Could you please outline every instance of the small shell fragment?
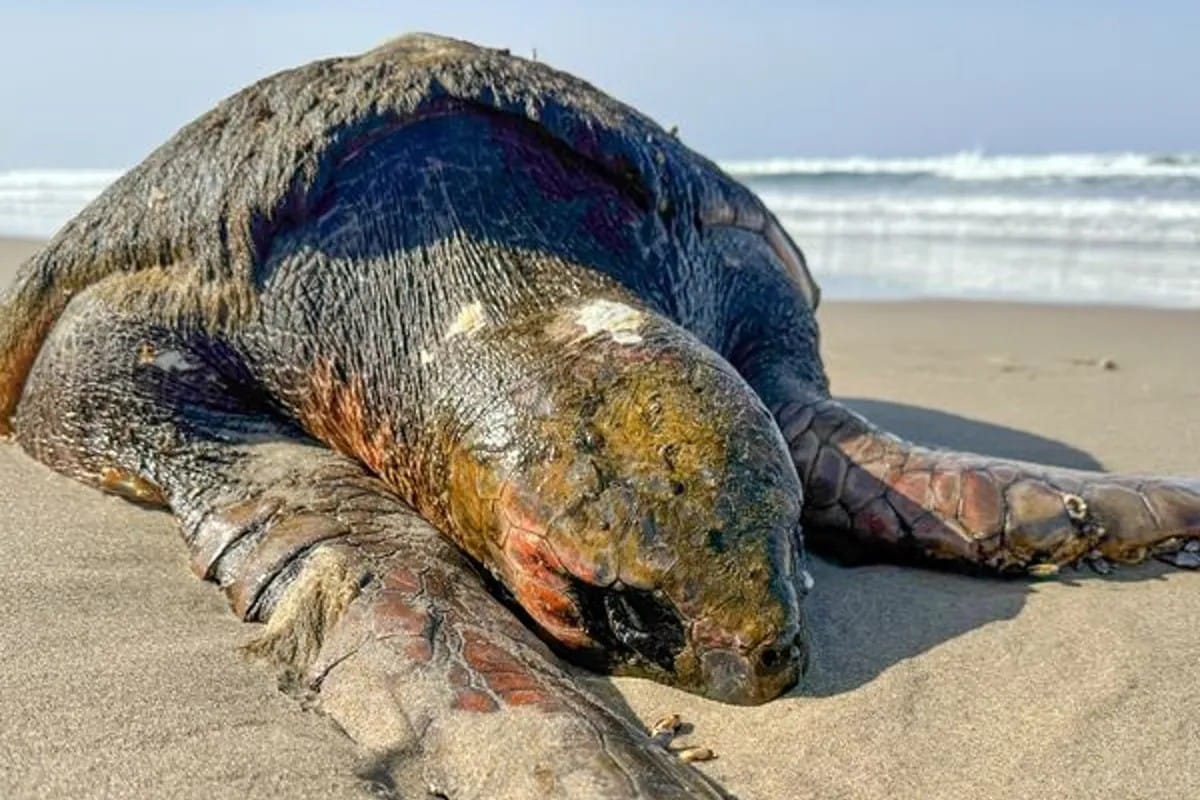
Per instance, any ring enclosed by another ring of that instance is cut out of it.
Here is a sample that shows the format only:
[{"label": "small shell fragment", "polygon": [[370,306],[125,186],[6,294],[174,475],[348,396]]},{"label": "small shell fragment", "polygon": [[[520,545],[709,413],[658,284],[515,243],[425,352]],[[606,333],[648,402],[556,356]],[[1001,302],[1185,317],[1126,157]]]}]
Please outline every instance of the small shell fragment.
[{"label": "small shell fragment", "polygon": [[665,748],[675,737],[682,726],[682,716],[676,712],[659,718],[650,728],[649,733],[652,743]]},{"label": "small shell fragment", "polygon": [[1056,576],[1059,572],[1060,568],[1058,564],[1048,563],[1030,565],[1027,571],[1030,576],[1040,578],[1046,578]]},{"label": "small shell fragment", "polygon": [[657,720],[651,728],[651,734],[665,732],[676,733],[682,725],[682,718],[680,714],[676,713],[672,713],[664,716]]},{"label": "small shell fragment", "polygon": [[706,747],[686,747],[675,752],[680,760],[686,763],[709,761],[716,758],[714,751]]}]

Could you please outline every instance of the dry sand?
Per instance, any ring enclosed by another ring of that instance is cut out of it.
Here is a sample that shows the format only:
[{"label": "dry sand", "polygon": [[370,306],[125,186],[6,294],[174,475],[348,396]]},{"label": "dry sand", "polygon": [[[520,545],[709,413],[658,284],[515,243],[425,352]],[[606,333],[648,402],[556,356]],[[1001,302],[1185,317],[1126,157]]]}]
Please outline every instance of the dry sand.
[{"label": "dry sand", "polygon": [[[730,708],[637,680],[595,681],[603,693],[617,692],[642,719],[678,710],[695,726],[690,738],[720,754],[705,770],[739,798],[843,798],[1200,797],[1200,577],[1153,566],[1125,570],[1106,580],[1081,572],[1053,582],[996,581],[891,567],[843,568],[816,562],[817,589],[808,606],[817,649],[813,671],[801,690],[758,709]],[[52,475],[11,446],[0,446],[0,580],[4,622],[0,632],[0,797],[363,797],[361,757],[333,725],[277,692],[268,673],[236,655],[249,631],[227,613],[216,590],[191,578],[170,517],[137,509]],[[837,394],[899,432],[924,441],[1081,467],[1200,472],[1199,313],[948,303],[830,304],[821,310],[827,360]],[[0,285],[32,243],[0,242]]]}]

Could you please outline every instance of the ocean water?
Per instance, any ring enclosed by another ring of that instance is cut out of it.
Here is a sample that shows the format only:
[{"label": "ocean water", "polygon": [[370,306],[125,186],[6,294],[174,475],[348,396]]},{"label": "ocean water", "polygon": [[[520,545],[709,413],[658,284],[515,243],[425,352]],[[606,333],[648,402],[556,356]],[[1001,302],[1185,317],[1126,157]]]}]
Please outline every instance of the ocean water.
[{"label": "ocean water", "polygon": [[[727,172],[751,186],[777,215],[804,252],[827,297],[864,299],[937,297],[1189,307],[1200,307],[1200,154],[1157,155],[1136,153],[1009,156],[970,152],[931,158],[775,159],[721,163]],[[0,171],[0,235],[47,237],[121,173],[113,170],[61,171]]]},{"label": "ocean water", "polygon": [[944,157],[909,159],[780,159],[722,164],[726,170],[755,189],[800,245],[827,296],[856,298],[941,297],[1200,307],[1200,154],[1179,155],[1119,154],[1077,154],[1009,156],[962,153]]}]

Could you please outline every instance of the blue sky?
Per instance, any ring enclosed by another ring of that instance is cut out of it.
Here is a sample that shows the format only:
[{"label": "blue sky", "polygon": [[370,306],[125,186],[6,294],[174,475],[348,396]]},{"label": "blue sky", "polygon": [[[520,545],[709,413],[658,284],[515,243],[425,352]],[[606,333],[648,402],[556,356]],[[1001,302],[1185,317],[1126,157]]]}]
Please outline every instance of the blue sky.
[{"label": "blue sky", "polygon": [[668,125],[677,123],[688,144],[717,158],[865,155],[892,156],[935,154],[979,148],[992,152],[1113,151],[1197,151],[1200,143],[1200,2],[972,3],[911,2],[767,3],[752,0],[684,3],[448,2],[203,2],[0,2],[0,169],[32,167],[127,167],[215,101],[266,73],[324,56],[360,51],[405,30],[428,30],[508,47],[577,73]]}]

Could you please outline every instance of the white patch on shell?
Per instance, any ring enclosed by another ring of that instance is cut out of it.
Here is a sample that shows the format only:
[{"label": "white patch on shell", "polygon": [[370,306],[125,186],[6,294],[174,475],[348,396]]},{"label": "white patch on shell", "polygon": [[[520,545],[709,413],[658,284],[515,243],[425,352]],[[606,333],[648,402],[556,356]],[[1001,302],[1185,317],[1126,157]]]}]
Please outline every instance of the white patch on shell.
[{"label": "white patch on shell", "polygon": [[801,570],[801,576],[802,584],[806,593],[811,591],[815,585],[815,582],[811,574],[806,570]]},{"label": "white patch on shell", "polygon": [[150,363],[155,367],[161,370],[173,372],[182,372],[197,369],[196,365],[186,359],[180,352],[173,350],[166,350],[157,354]]},{"label": "white patch on shell", "polygon": [[426,349],[422,348],[419,352],[419,360],[422,365],[427,365],[433,362],[433,355]]},{"label": "white patch on shell", "polygon": [[471,334],[481,329],[488,324],[488,318],[481,302],[475,301],[462,307],[453,321],[446,330],[444,338],[449,339],[459,335]]},{"label": "white patch on shell", "polygon": [[575,322],[584,328],[586,336],[593,336],[602,332],[608,333],[617,344],[637,344],[643,341],[639,332],[644,322],[644,314],[638,310],[622,303],[606,300],[594,300],[577,311],[574,318]]}]

